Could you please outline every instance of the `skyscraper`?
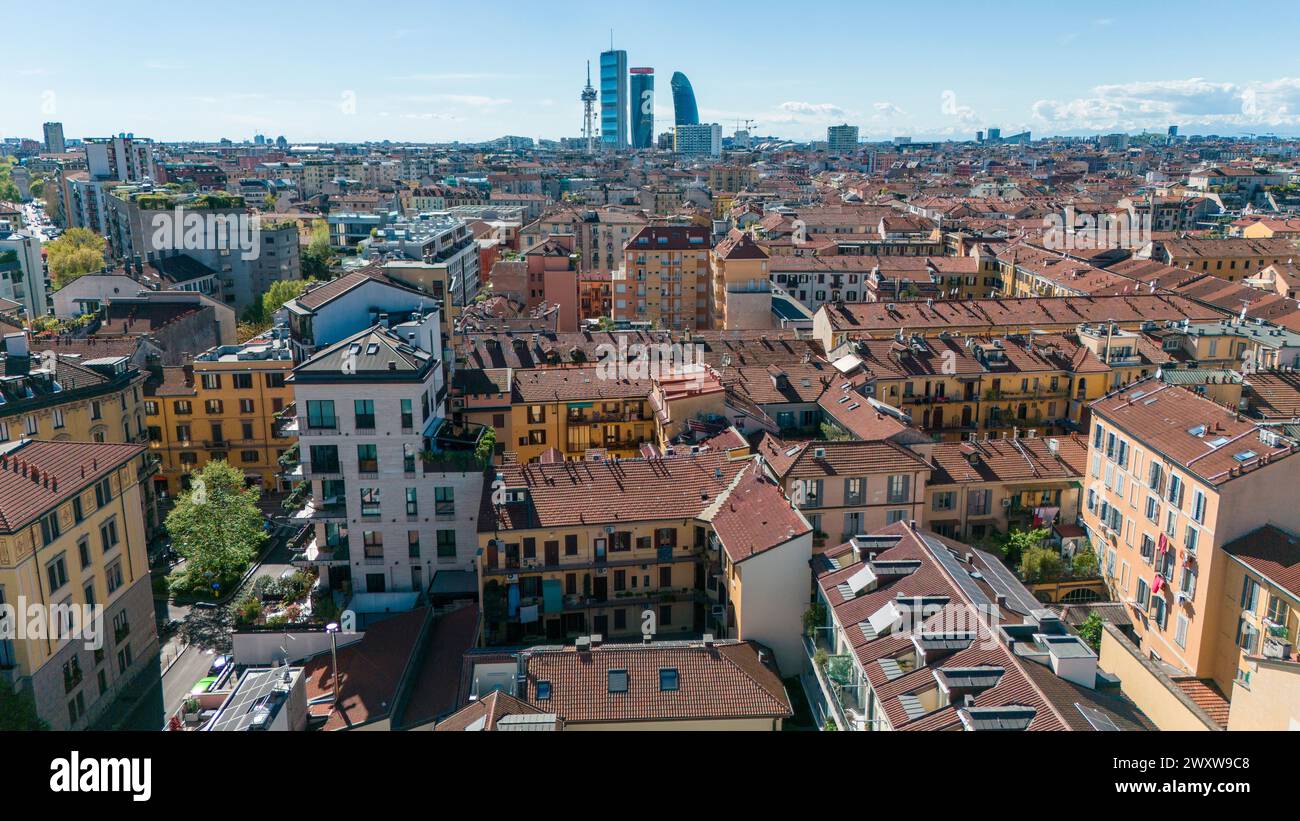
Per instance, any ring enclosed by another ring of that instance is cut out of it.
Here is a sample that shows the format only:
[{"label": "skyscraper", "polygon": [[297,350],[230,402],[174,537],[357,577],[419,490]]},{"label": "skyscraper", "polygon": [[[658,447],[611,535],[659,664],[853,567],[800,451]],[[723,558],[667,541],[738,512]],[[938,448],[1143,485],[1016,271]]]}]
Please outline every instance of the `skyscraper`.
[{"label": "skyscraper", "polygon": [[44,131],[44,139],[46,151],[52,153],[61,153],[65,152],[65,141],[62,123],[56,122],[48,122],[43,125]]},{"label": "skyscraper", "polygon": [[654,68],[630,68],[631,79],[631,146],[637,150],[654,147]]},{"label": "skyscraper", "polygon": [[859,137],[859,127],[846,125],[832,126],[828,127],[828,134],[827,138],[830,150],[839,153],[852,153],[857,150]]},{"label": "skyscraper", "polygon": [[670,84],[672,90],[674,105],[675,125],[699,125],[699,116],[695,96],[690,81],[681,71],[673,73]]},{"label": "skyscraper", "polygon": [[601,143],[607,149],[628,148],[628,115],[629,109],[628,96],[627,55],[625,50],[610,50],[600,53]]}]

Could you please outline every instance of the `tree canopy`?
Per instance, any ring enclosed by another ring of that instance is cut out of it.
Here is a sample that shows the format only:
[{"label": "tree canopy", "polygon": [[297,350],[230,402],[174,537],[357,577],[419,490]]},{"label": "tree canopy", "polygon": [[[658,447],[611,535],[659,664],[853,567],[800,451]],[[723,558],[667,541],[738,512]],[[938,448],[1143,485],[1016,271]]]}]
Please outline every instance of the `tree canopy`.
[{"label": "tree canopy", "polygon": [[6,678],[0,675],[0,731],[26,731],[49,730],[48,725],[38,716],[35,704],[30,694],[25,692],[20,693],[15,691],[11,682]]},{"label": "tree canopy", "polygon": [[45,246],[49,270],[53,276],[57,287],[61,288],[82,275],[101,270],[105,264],[104,253],[107,241],[101,236],[88,228],[70,228],[59,238]]},{"label": "tree canopy", "polygon": [[212,582],[219,582],[224,587],[237,579],[253,560],[268,537],[264,530],[264,519],[257,505],[261,492],[256,488],[246,486],[244,473],[223,460],[213,460],[191,476],[191,490],[183,494],[166,520],[166,528],[178,553],[187,560],[177,587],[190,591],[211,590]]}]

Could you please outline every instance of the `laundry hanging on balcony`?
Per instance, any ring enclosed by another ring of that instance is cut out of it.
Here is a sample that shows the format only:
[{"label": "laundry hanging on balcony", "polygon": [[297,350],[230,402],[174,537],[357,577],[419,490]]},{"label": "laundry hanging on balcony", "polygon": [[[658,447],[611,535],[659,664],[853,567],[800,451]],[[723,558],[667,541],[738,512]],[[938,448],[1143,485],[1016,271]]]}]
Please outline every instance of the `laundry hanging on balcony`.
[{"label": "laundry hanging on balcony", "polygon": [[1034,510],[1033,525],[1036,528],[1042,526],[1048,526],[1054,524],[1059,512],[1059,507],[1039,507]]},{"label": "laundry hanging on balcony", "polygon": [[1153,594],[1160,593],[1165,584],[1163,576],[1157,574],[1154,579],[1151,588]]}]

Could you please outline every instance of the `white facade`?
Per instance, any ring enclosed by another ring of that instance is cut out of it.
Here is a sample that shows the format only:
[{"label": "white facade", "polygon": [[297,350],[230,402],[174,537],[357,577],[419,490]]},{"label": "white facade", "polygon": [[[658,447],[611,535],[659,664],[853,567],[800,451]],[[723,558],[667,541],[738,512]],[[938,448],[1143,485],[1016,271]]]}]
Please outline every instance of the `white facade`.
[{"label": "white facade", "polygon": [[12,263],[7,264],[0,260],[0,296],[21,303],[29,318],[46,315],[49,308],[47,278],[41,252],[41,242],[39,237],[24,231],[19,231],[0,239],[0,255],[8,256],[5,252],[13,252],[16,266]]},{"label": "white facade", "polygon": [[722,134],[720,124],[677,125],[675,129],[675,151],[680,154],[689,155],[697,155],[720,156]]}]

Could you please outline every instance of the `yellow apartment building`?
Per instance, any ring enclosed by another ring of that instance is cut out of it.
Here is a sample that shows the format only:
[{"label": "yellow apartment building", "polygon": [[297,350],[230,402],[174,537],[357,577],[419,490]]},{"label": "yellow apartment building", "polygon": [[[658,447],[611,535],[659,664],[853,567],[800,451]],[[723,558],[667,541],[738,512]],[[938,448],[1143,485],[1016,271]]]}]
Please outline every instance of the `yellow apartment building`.
[{"label": "yellow apartment building", "polygon": [[215,347],[196,356],[192,365],[181,368],[164,368],[162,381],[149,387],[144,403],[151,451],[161,459],[161,474],[153,479],[159,494],[176,495],[188,487],[189,475],[209,461],[223,459],[244,471],[250,482],[268,491],[287,490],[289,479],[279,480],[279,458],[297,443],[296,436],[277,424],[277,415],[293,402],[293,390],[285,381],[294,365],[288,343],[271,331],[240,345]]},{"label": "yellow apartment building", "polygon": [[873,531],[897,522],[922,521],[927,484],[931,475],[931,466],[925,455],[933,445],[925,444],[913,449],[886,441],[820,441],[788,443],[768,434],[757,448],[775,481],[813,528],[813,548],[819,550],[839,545],[856,535]]},{"label": "yellow apartment building", "polygon": [[773,326],[768,253],[748,234],[735,229],[710,253],[711,274],[711,288],[709,296],[711,327],[719,330],[768,328]]},{"label": "yellow apartment building", "polygon": [[1113,600],[1124,602],[1129,608],[1141,653],[1178,673],[1212,681],[1225,693],[1231,692],[1238,664],[1234,649],[1227,651],[1224,625],[1235,623],[1242,610],[1240,577],[1230,572],[1228,546],[1258,528],[1262,510],[1278,528],[1296,533],[1300,518],[1293,491],[1300,479],[1299,444],[1187,390],[1147,379],[1093,403],[1082,519]]},{"label": "yellow apartment building", "polygon": [[[1226,557],[1216,640],[1216,668],[1213,675],[1216,682],[1232,682],[1224,693],[1236,693],[1254,688],[1258,657],[1294,664],[1300,661],[1295,644],[1300,633],[1300,552],[1300,537],[1277,527],[1267,525],[1223,546]],[[1300,711],[1299,703],[1292,711]]]},{"label": "yellow apartment building", "polygon": [[56,442],[25,439],[0,445],[0,602],[21,614],[39,613],[46,627],[40,635],[0,638],[0,674],[10,676],[19,691],[32,695],[39,715],[55,730],[85,729],[103,716],[121,690],[149,663],[157,667],[157,640],[139,479],[148,472],[145,448],[135,443]]},{"label": "yellow apartment building", "polygon": [[922,521],[926,529],[960,541],[976,542],[995,533],[1006,533],[1015,528],[1050,527],[1052,523],[1075,523],[1081,504],[1080,480],[1086,467],[1087,441],[1079,436],[1017,438],[935,444],[929,455],[934,468],[926,485]]},{"label": "yellow apartment building", "polygon": [[710,512],[750,462],[713,451],[667,458],[521,464],[508,464],[500,468],[494,494],[485,493],[479,520],[479,580],[484,612],[484,637],[488,644],[514,644],[537,638],[555,641],[592,632],[607,638],[631,638],[649,634],[661,639],[704,631],[717,584],[709,584]]},{"label": "yellow apartment building", "polygon": [[513,438],[507,441],[505,451],[514,451],[516,461],[523,463],[538,461],[548,451],[555,450],[565,460],[586,458],[589,451],[603,451],[606,456],[628,458],[637,454],[641,444],[656,441],[655,416],[649,399],[655,383],[649,379],[606,377],[604,367],[567,367],[514,371],[511,386],[511,403],[508,429]]}]

